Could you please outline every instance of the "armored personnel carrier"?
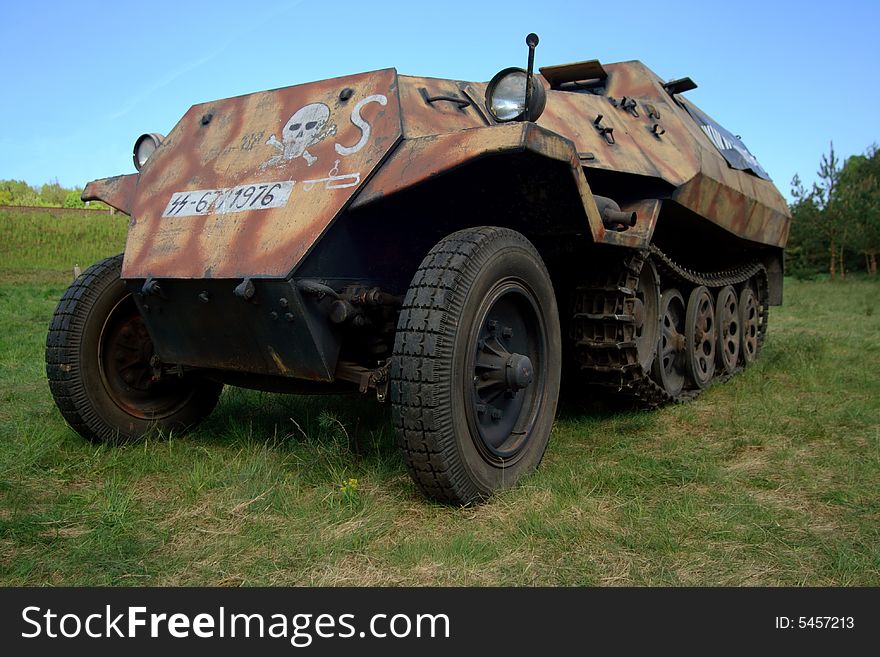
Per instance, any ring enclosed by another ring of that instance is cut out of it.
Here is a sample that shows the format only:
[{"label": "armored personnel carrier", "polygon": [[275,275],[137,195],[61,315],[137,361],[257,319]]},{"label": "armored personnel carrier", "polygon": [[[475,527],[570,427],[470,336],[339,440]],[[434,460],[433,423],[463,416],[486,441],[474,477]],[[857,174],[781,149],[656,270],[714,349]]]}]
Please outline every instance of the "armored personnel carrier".
[{"label": "armored personnel carrier", "polygon": [[51,321],[46,350],[47,375],[56,402],[68,424],[91,441],[127,441],[152,431],[190,428],[212,410],[224,384],[292,393],[361,391],[389,404],[408,473],[426,495],[445,502],[468,505],[512,484],[539,464],[551,434],[563,370],[576,395],[591,395],[596,386],[647,407],[685,399],[752,362],[762,348],[770,305],[782,303],[782,256],[791,220],[786,203],[741,139],[716,123],[683,95],[696,86],[689,78],[664,81],[639,61],[605,64],[592,60],[532,70],[537,36],[528,35],[528,67],[503,69],[488,83],[400,75],[392,68],[198,104],[189,109],[167,136],[146,133],[134,143],[135,173],[90,182],[82,199],[98,199],[131,216],[125,252],[92,265],[66,290]]}]

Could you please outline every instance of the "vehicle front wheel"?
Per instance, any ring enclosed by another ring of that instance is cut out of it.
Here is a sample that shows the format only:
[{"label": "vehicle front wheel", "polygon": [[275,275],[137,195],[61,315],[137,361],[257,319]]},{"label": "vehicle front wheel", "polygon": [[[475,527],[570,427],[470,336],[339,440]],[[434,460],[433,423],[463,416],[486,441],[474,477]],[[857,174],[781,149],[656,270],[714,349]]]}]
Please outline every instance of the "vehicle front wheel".
[{"label": "vehicle front wheel", "polygon": [[66,291],[53,314],[46,343],[46,370],[52,395],[65,420],[83,437],[96,442],[123,442],[140,438],[155,428],[164,431],[187,429],[200,421],[214,409],[223,384],[189,374],[181,377],[167,374],[156,379],[151,361],[154,354],[153,345],[134,300],[120,278],[122,259],[120,255],[100,261],[83,272]]},{"label": "vehicle front wheel", "polygon": [[441,502],[467,504],[480,501],[500,489],[510,487],[539,464],[548,443],[557,405],[561,366],[559,317],[554,292],[547,269],[533,245],[520,233],[505,228],[483,227],[456,232],[439,242],[423,260],[410,285],[399,317],[392,361],[391,386],[392,413],[408,471],[424,494]]}]

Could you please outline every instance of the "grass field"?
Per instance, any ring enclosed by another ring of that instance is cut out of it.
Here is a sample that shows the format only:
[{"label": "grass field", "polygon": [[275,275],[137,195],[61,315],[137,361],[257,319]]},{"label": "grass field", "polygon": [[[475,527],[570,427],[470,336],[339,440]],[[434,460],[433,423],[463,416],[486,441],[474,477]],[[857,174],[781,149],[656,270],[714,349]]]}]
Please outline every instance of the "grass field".
[{"label": "grass field", "polygon": [[841,283],[786,281],[786,305],[771,311],[769,338],[759,362],[726,384],[713,387],[692,403],[646,412],[613,413],[570,404],[561,408],[542,467],[519,486],[476,508],[448,508],[425,501],[410,482],[395,448],[387,411],[368,399],[291,397],[227,389],[216,412],[195,433],[121,447],[92,446],[66,427],[52,402],[44,376],[43,347],[49,319],[74,267],[123,250],[125,217],[0,213],[0,585],[880,585],[880,282],[857,280]]}]

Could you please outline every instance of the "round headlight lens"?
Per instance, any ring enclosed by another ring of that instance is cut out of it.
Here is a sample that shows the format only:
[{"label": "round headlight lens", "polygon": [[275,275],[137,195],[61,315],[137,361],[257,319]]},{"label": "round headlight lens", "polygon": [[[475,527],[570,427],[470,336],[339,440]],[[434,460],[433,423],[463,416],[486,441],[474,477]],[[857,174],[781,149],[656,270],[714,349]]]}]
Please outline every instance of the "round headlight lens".
[{"label": "round headlight lens", "polygon": [[509,72],[497,79],[491,93],[488,104],[491,112],[499,121],[509,121],[515,119],[525,112],[526,80],[526,72],[518,69]]},{"label": "round headlight lens", "polygon": [[486,106],[495,119],[500,122],[519,120],[536,121],[543,111],[546,104],[546,95],[543,85],[536,77],[532,75],[532,95],[530,101],[530,107],[526,107],[527,72],[519,68],[509,68],[501,71],[493,77],[486,89]]},{"label": "round headlight lens", "polygon": [[133,151],[133,159],[136,170],[140,171],[142,167],[159,146],[164,139],[163,135],[156,133],[148,133],[142,135],[136,140]]}]

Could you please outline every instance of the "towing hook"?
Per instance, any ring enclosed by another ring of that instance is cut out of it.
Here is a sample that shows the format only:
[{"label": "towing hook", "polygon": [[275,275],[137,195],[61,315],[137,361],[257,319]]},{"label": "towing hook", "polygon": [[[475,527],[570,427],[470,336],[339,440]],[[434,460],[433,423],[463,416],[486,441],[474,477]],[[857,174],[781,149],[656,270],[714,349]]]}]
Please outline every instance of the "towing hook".
[{"label": "towing hook", "polygon": [[604,227],[617,231],[622,231],[635,226],[637,218],[636,212],[632,211],[628,212],[606,208],[602,216]]},{"label": "towing hook", "polygon": [[299,291],[306,295],[316,296],[319,301],[328,296],[335,299],[339,299],[340,295],[332,288],[320,282],[312,280],[303,279],[296,282],[296,286]]},{"label": "towing hook", "polygon": [[635,211],[622,211],[617,202],[610,198],[598,195],[594,197],[602,221],[605,228],[617,232],[622,232],[636,225],[637,215]]}]

